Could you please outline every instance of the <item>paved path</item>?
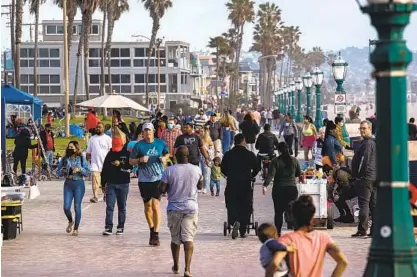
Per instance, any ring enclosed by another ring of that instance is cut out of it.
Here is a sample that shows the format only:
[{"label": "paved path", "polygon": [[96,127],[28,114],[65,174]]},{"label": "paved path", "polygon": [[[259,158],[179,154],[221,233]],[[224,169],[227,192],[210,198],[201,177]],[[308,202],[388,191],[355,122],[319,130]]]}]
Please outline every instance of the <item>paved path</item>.
[{"label": "paved path", "polygon": [[[170,270],[172,265],[169,244],[169,234],[166,225],[166,217],[164,211],[161,232],[161,246],[157,248],[147,246],[149,233],[143,213],[143,208],[135,178],[130,187],[127,211],[127,221],[124,235],[105,237],[101,235],[104,225],[105,203],[89,204],[88,200],[91,196],[90,183],[87,183],[87,191],[83,204],[83,213],[79,237],[71,237],[65,233],[66,219],[62,210],[62,180],[40,184],[41,197],[24,203],[24,231],[16,240],[3,242],[2,257],[2,277],[75,276],[79,277],[98,276],[102,277],[111,276],[153,277],[174,276]],[[215,277],[220,276],[236,277],[263,276],[263,270],[259,264],[258,253],[260,245],[256,237],[252,235],[245,239],[232,240],[221,233],[226,212],[223,197],[213,197],[203,194],[199,199],[200,206],[199,227],[196,239],[192,268],[193,276]],[[350,239],[350,234],[354,232],[354,227],[338,227],[329,232],[346,254],[350,263],[345,276],[358,277],[362,274],[370,241],[362,239]],[[262,197],[260,184],[255,187],[254,203],[256,220],[260,222],[273,221],[273,208],[271,196]],[[334,263],[328,260],[325,265],[325,276],[330,276]],[[165,212],[166,199],[162,199],[162,207]],[[183,268],[183,258],[181,258],[181,268]]]}]

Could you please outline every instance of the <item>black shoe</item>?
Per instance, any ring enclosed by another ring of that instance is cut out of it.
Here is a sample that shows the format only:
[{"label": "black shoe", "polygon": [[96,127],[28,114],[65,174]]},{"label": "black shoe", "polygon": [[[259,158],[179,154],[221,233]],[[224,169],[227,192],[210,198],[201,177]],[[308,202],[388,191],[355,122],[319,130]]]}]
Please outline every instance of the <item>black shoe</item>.
[{"label": "black shoe", "polygon": [[112,235],[112,229],[108,228],[106,228],[103,232],[102,234],[103,236],[107,236]]},{"label": "black shoe", "polygon": [[219,197],[221,195],[218,193],[216,193],[216,197]]},{"label": "black shoe", "polygon": [[122,228],[118,228],[116,232],[116,235],[123,235],[124,233],[124,229]]},{"label": "black shoe", "polygon": [[341,216],[339,217],[335,219],[334,218],[334,222],[342,222],[343,221],[343,217]]},{"label": "black shoe", "polygon": [[366,238],[367,236],[367,234],[362,232],[359,232],[358,230],[358,232],[352,235],[351,236],[351,237],[358,238]]},{"label": "black shoe", "polygon": [[211,191],[211,196],[214,196],[214,191]]},{"label": "black shoe", "polygon": [[248,237],[248,234],[245,232],[241,232],[240,234],[240,238],[244,238]]},{"label": "black shoe", "polygon": [[240,224],[237,220],[233,225],[231,237],[233,238],[231,239],[236,239],[238,237],[239,233]]},{"label": "black shoe", "polygon": [[342,224],[343,223],[354,223],[354,217],[351,215],[347,215],[345,216],[341,219]]}]

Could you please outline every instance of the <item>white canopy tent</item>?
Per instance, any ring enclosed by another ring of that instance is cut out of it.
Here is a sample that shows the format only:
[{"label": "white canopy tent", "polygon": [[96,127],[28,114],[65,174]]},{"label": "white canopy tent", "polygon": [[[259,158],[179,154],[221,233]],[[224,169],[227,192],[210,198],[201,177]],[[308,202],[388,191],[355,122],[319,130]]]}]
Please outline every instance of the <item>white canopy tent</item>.
[{"label": "white canopy tent", "polygon": [[128,98],[118,94],[110,94],[108,95],[101,96],[93,99],[76,104],[78,106],[90,107],[101,108],[130,108],[134,110],[145,112],[151,112],[146,108],[134,101]]}]

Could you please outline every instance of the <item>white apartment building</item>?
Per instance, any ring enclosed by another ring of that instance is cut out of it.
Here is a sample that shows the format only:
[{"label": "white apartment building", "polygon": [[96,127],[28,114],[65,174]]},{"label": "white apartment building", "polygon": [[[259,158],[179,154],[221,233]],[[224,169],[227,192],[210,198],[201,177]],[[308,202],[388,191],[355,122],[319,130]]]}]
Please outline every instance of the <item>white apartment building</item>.
[{"label": "white apartment building", "polygon": [[[42,33],[43,40],[38,43],[38,96],[43,99],[45,103],[51,106],[60,106],[64,103],[63,99],[64,87],[63,78],[64,74],[63,27],[62,21],[56,20],[42,21]],[[130,42],[113,42],[111,52],[111,72],[112,90],[136,101],[141,104],[145,103],[145,97],[147,56],[149,41],[132,41]],[[165,41],[160,48],[160,71],[161,107],[167,110],[174,109],[177,103],[191,103],[192,89],[189,43],[178,41]],[[91,98],[99,95],[100,89],[101,67],[101,21],[93,19],[89,45],[89,90]],[[32,94],[34,77],[33,72],[34,42],[23,42],[21,48],[21,89]],[[72,100],[76,75],[77,52],[79,37],[81,30],[81,21],[74,21],[73,39],[69,54],[69,70],[70,100]],[[149,85],[151,101],[156,105],[158,81],[158,60],[154,49],[150,62],[149,77],[150,81]],[[84,84],[84,64],[83,53],[81,53],[79,64],[79,71],[77,91],[77,103],[86,99]],[[108,86],[107,64],[106,63],[105,75],[106,93],[110,93]]]}]

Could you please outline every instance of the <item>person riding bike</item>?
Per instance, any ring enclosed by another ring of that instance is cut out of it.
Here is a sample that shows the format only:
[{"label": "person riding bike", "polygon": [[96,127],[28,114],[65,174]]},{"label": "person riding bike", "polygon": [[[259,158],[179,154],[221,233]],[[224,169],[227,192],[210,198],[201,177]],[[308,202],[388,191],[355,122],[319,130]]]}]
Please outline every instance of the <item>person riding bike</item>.
[{"label": "person riding bike", "polygon": [[268,158],[270,160],[276,156],[275,152],[278,148],[278,140],[276,136],[276,135],[271,132],[271,125],[269,124],[265,124],[264,127],[264,132],[259,135],[256,141],[255,146],[256,149],[259,150],[257,157],[258,161],[258,163],[262,169],[262,172],[264,172],[262,162],[264,158]]}]

